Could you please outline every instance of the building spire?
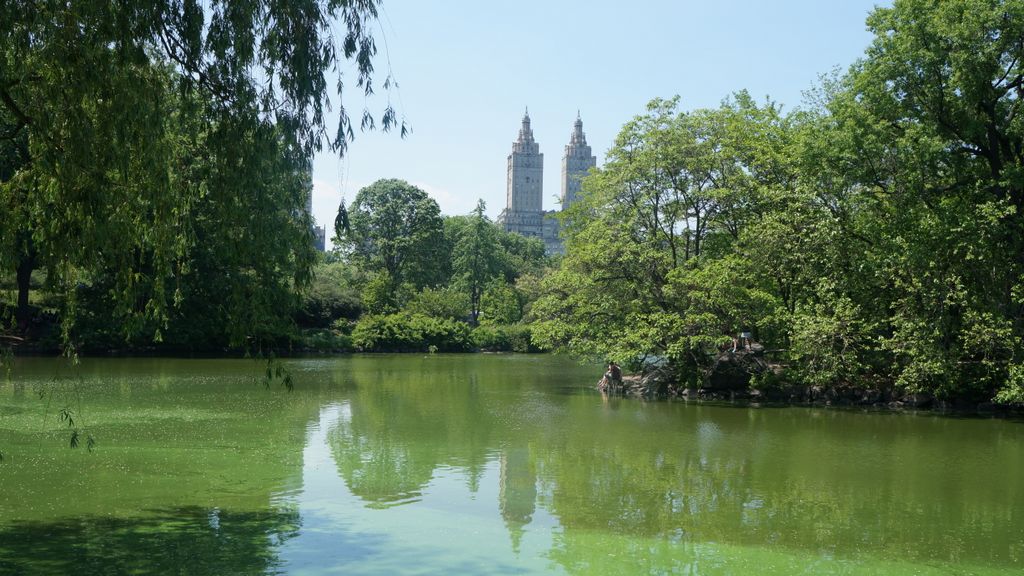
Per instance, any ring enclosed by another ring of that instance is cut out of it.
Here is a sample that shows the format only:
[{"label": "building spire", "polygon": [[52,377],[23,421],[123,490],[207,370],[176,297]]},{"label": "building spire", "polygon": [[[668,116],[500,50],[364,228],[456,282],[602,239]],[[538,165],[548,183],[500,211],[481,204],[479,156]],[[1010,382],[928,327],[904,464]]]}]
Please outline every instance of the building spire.
[{"label": "building spire", "polygon": [[569,143],[565,146],[565,152],[562,159],[562,185],[561,204],[563,210],[576,202],[581,191],[581,179],[587,175],[589,169],[596,166],[596,158],[592,154],[591,147],[587,144],[580,112],[578,109],[571,134]]},{"label": "building spire", "polygon": [[581,146],[586,146],[586,139],[583,130],[583,124],[578,110],[577,118],[574,123],[574,125],[570,140],[570,145]]},{"label": "building spire", "polygon": [[530,119],[528,113],[528,107],[527,107],[522,121],[522,125],[518,137],[518,142],[533,142],[533,135],[530,123]]}]

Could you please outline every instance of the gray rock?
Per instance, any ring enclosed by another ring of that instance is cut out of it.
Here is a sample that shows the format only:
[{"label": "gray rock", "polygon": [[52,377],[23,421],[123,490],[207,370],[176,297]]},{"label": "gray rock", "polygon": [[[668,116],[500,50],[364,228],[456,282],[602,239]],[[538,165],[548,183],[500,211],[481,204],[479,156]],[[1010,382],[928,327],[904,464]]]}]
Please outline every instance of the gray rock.
[{"label": "gray rock", "polygon": [[932,405],[935,400],[934,396],[927,393],[914,393],[903,396],[900,400],[904,406],[915,408],[925,408]]},{"label": "gray rock", "polygon": [[707,375],[707,388],[718,391],[728,391],[743,390],[748,388],[753,375],[764,373],[770,369],[762,355],[763,347],[759,347],[760,352],[754,352],[753,348],[760,345],[752,344],[750,352],[743,350],[734,352],[730,350],[719,353]]}]

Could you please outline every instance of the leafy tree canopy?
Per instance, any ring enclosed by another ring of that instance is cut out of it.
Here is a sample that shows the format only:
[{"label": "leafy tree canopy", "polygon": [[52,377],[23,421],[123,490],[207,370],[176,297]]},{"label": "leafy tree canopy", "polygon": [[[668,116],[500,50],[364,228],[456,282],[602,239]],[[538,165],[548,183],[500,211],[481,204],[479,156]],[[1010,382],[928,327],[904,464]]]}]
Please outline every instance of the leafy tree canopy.
[{"label": "leafy tree canopy", "polygon": [[337,242],[345,247],[357,263],[366,270],[380,274],[391,291],[406,282],[417,288],[439,284],[445,280],[438,263],[444,261],[443,223],[438,204],[422,190],[402,180],[382,179],[360,190],[349,208],[341,206],[340,211],[348,225],[336,230]]},{"label": "leafy tree canopy", "polygon": [[875,38],[866,55],[845,74],[824,81],[806,110],[784,114],[772,104],[758,105],[742,92],[717,109],[677,112],[677,100],[653,100],[646,112],[624,125],[603,168],[584,181],[584,199],[566,215],[567,253],[558,270],[542,281],[542,297],[534,304],[535,336],[548,345],[625,360],[656,354],[699,376],[707,371],[738,330],[749,330],[785,364],[790,380],[824,386],[892,387],[898,391],[977,400],[1024,401],[1024,212],[1024,131],[1020,111],[1024,87],[1024,2],[1017,0],[896,0],[890,8],[877,8],[867,20]]},{"label": "leafy tree canopy", "polygon": [[[366,95],[373,91],[375,45],[371,32],[378,1],[216,2],[205,6],[192,0],[117,2],[43,0],[39,2],[4,2],[0,11],[0,167],[0,267],[18,271],[19,287],[27,305],[27,273],[39,266],[48,267],[51,285],[69,298],[65,319],[74,320],[74,287],[89,282],[92,271],[111,270],[115,305],[124,313],[166,323],[168,305],[182,296],[167,289],[167,280],[194,265],[198,239],[246,254],[253,235],[303,236],[302,240],[277,241],[268,258],[271,270],[282,270],[300,283],[308,279],[309,257],[302,255],[308,221],[300,222],[311,155],[325,144],[340,154],[355,132],[341,97],[344,83],[337,81],[339,123],[331,138],[326,123],[329,95],[328,77],[350,60],[355,66],[355,86]],[[253,180],[276,162],[267,195],[252,195]],[[235,227],[244,211],[272,216],[250,227],[251,235]],[[400,124],[389,106],[378,116],[384,130]],[[367,109],[359,122],[366,129],[377,124]],[[232,213],[222,229],[214,215]],[[258,274],[259,265],[248,259],[249,273]],[[266,201],[259,208],[250,205],[254,197]],[[199,223],[203,211],[212,218]],[[344,33],[335,37],[338,22]]]}]

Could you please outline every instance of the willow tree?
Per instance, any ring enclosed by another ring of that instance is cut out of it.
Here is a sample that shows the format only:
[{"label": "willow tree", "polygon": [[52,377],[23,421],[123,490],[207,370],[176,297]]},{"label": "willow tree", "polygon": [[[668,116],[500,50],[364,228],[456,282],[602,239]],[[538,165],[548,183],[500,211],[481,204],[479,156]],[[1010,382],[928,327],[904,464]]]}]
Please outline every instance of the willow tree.
[{"label": "willow tree", "polygon": [[[4,2],[0,9],[0,176],[0,266],[17,273],[20,303],[27,304],[28,276],[36,265],[48,267],[50,281],[72,301],[82,270],[113,264],[117,271],[112,291],[122,309],[157,320],[166,318],[172,293],[162,281],[183,266],[196,241],[189,222],[193,206],[210,192],[205,186],[177,186],[174,181],[193,167],[185,155],[178,154],[182,139],[171,128],[179,114],[190,115],[189,105],[199,107],[225,165],[213,168],[225,175],[244,173],[254,154],[268,154],[268,147],[253,146],[252,134],[274,134],[276,152],[307,168],[313,154],[325,147],[341,155],[354,135],[354,126],[391,128],[400,125],[390,105],[377,115],[364,108],[354,123],[342,100],[349,61],[356,89],[366,95],[373,92],[375,44],[370,29],[377,15],[378,0],[315,0],[200,3],[194,0],[99,1],[95,0]],[[250,183],[245,178],[216,178],[216,194],[223,206],[242,205]],[[336,74],[337,126],[327,126],[332,74]],[[193,140],[195,156],[202,157],[209,140]],[[294,258],[286,245],[283,253],[268,253],[267,258]],[[214,226],[210,234],[231,234]],[[301,199],[290,208],[301,212]]]}]

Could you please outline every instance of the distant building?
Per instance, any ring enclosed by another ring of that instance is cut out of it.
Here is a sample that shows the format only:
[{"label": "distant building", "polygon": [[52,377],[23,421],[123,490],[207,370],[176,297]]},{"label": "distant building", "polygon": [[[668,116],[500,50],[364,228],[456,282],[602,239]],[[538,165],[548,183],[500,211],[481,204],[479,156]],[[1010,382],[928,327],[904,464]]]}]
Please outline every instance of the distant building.
[{"label": "distant building", "polygon": [[563,210],[578,200],[582,178],[587,175],[589,169],[596,166],[596,158],[592,153],[591,147],[587,144],[582,121],[578,113],[570,139],[569,144],[565,146],[565,150],[562,162],[562,179],[561,206]]},{"label": "distant building", "polygon": [[324,226],[319,226],[313,225],[314,245],[315,249],[321,252],[326,252],[326,231]]},{"label": "distant building", "polygon": [[[544,243],[547,254],[562,254],[564,250],[559,233],[559,222],[556,216],[557,210],[544,211],[542,203],[543,193],[543,155],[539,150],[539,145],[534,139],[528,111],[523,118],[518,137],[508,158],[506,207],[498,217],[498,223],[506,230],[526,236],[540,238]],[[562,162],[562,185],[561,204],[563,209],[575,202],[580,191],[580,181],[590,168],[596,166],[596,159],[592,154],[582,129],[582,122],[578,115]]]},{"label": "distant building", "polygon": [[[506,207],[498,217],[498,222],[505,230],[518,233],[524,236],[539,238],[545,241],[546,247],[549,243],[545,235],[545,214],[542,207],[543,187],[543,154],[539,152],[539,145],[534,139],[528,112],[523,117],[517,140],[513,144],[513,149],[507,160],[507,186]],[[557,242],[557,229],[553,239]]]},{"label": "distant building", "polygon": [[312,224],[313,242],[314,248],[321,252],[326,252],[326,230],[324,226],[317,226],[313,213],[312,196],[313,192],[312,179],[312,173],[310,168],[307,179],[307,185],[306,212],[309,216]]}]

